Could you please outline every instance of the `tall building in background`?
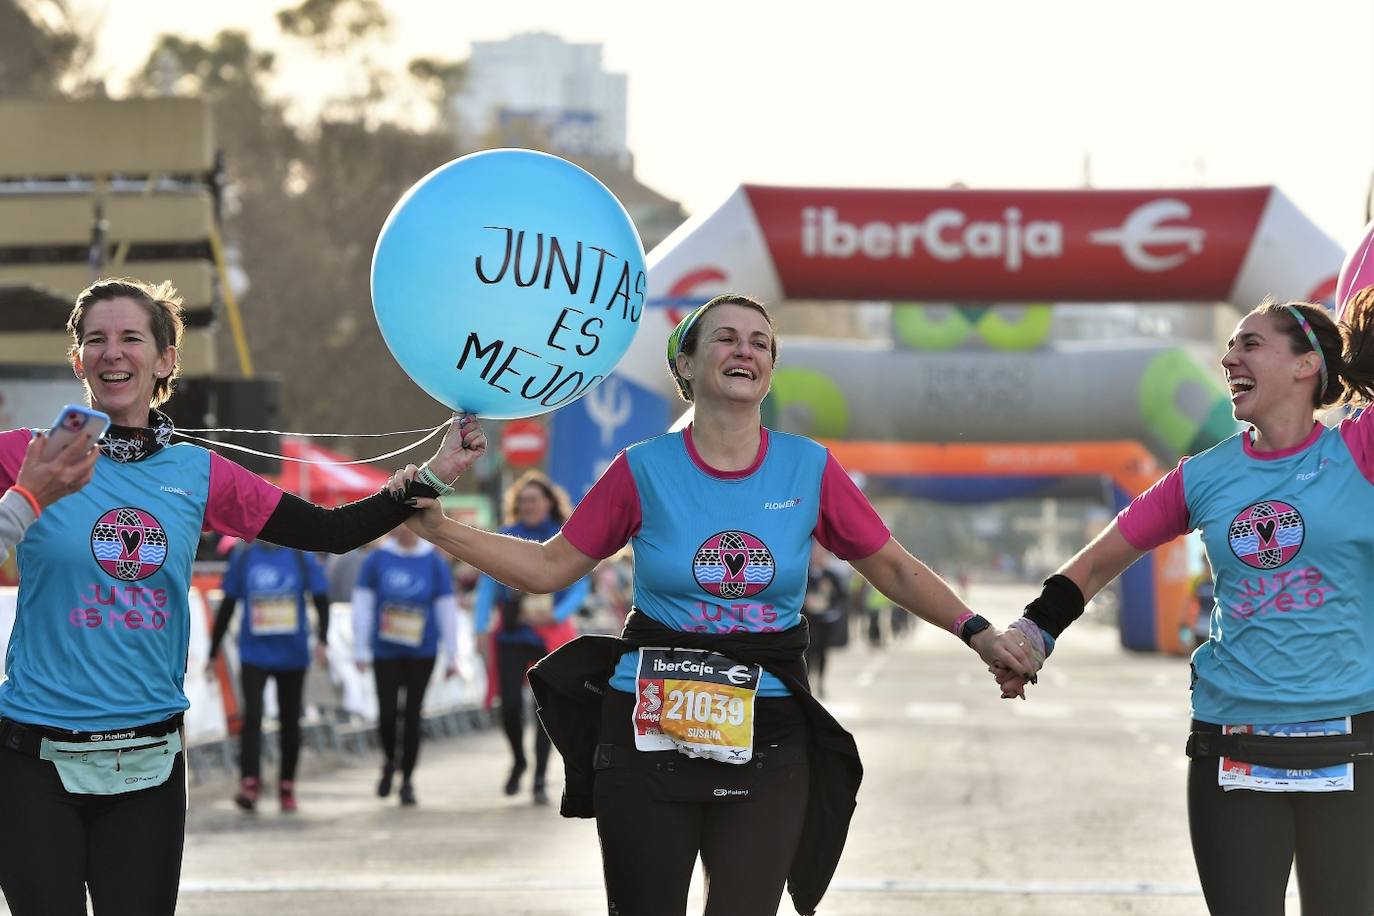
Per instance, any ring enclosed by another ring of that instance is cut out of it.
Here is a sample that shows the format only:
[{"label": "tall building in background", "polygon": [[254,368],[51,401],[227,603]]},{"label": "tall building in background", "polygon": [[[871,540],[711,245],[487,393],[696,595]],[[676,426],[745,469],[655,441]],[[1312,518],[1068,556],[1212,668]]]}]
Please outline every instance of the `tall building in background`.
[{"label": "tall building in background", "polygon": [[551,33],[523,33],[504,40],[473,42],[465,87],[450,100],[463,141],[468,145],[490,146],[499,143],[526,145],[532,140],[542,141],[549,151],[571,157],[591,157],[608,161],[627,171],[632,163],[626,140],[627,81],[625,74],[605,72],[600,43],[570,43]]},{"label": "tall building in background", "polygon": [[524,147],[548,151],[573,161],[599,178],[623,204],[637,228],[646,251],[651,250],[687,218],[680,204],[638,181],[633,174],[633,157],[627,146],[627,75],[604,72],[600,43],[569,43],[554,34],[523,33],[504,40],[473,42],[463,87],[449,102],[462,148]]}]

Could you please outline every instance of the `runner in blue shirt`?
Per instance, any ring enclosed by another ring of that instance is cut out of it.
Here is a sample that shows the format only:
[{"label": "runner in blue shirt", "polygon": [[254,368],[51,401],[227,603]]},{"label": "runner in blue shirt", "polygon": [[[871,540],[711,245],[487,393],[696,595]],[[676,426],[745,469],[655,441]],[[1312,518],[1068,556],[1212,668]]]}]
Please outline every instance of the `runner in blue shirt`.
[{"label": "runner in blue shirt", "polygon": [[[806,631],[802,616],[812,538],[852,565],[897,604],[963,637],[985,661],[1030,674],[1034,665],[1025,645],[999,643],[989,622],[971,613],[941,579],[898,544],[861,492],[824,447],[803,437],[774,432],[761,426],[761,404],[771,382],[778,345],[765,307],[744,296],[722,296],[689,313],[668,340],[669,367],[695,414],[687,428],[636,444],[618,455],[557,535],[539,543],[471,528],[444,517],[435,500],[410,524],[450,553],[521,592],[549,594],[567,586],[629,543],[634,551],[634,605],[621,638],[581,637],[539,662],[531,672],[542,719],[565,762],[564,815],[597,818],[610,910],[619,914],[682,913],[695,863],[700,857],[707,879],[707,913],[774,913],[787,882],[799,912],[813,912],[838,864],[862,770],[853,739],[808,692],[804,655]],[[461,419],[467,456],[474,461],[485,451],[486,439],[475,421]],[[433,480],[440,472],[411,467],[393,477],[392,489]]]},{"label": "runner in blue shirt", "polygon": [[[90,482],[43,509],[16,549],[20,586],[0,697],[0,887],[14,916],[86,913],[88,895],[98,913],[170,914],[176,908],[187,804],[181,721],[188,702],[184,688],[190,633],[189,594],[192,562],[203,530],[314,551],[343,552],[375,539],[414,513],[384,492],[333,510],[309,504],[199,445],[172,442],[176,430],[157,409],[172,393],[183,326],[180,299],[170,286],[123,280],[101,280],[79,294],[68,320],[73,370],[85,386],[91,406],[109,415],[112,424],[101,441]],[[35,431],[20,429],[0,432],[0,488],[16,484]],[[455,460],[462,436],[455,422],[429,466],[454,478],[465,465]]]},{"label": "runner in blue shirt", "polygon": [[[400,804],[410,806],[417,804],[413,776],[420,752],[422,705],[441,648],[445,657],[444,676],[449,679],[457,674],[457,605],[450,566],[434,547],[403,526],[364,559],[352,597],[355,661],[360,672],[373,668],[378,704],[378,731],[384,759],[377,795],[388,797],[396,771],[401,773]],[[401,692],[405,692],[401,754],[397,757],[397,721]]]},{"label": "runner in blue shirt", "polygon": [[[1107,529],[1048,580],[1041,596],[1029,605],[1017,635],[1043,631],[1056,638],[1090,599],[1146,552],[1192,530],[1201,530],[1214,574],[1209,636],[1192,654],[1192,714],[1187,791],[1192,848],[1208,907],[1213,914],[1281,916],[1294,863],[1304,914],[1366,914],[1374,912],[1374,673],[1374,463],[1374,419],[1368,410],[1327,429],[1313,413],[1342,401],[1370,402],[1374,387],[1374,286],[1352,300],[1347,321],[1339,329],[1322,306],[1300,302],[1262,304],[1241,319],[1221,360],[1236,417],[1247,429],[1179,465],[1122,511]],[[1005,696],[1024,690],[1022,677],[998,672]]]},{"label": "runner in blue shirt", "polygon": [[238,638],[240,679],[244,706],[240,739],[240,785],[234,801],[244,811],[254,811],[260,792],[260,763],[264,691],[269,677],[275,679],[279,724],[279,802],[283,813],[296,812],[295,776],[300,750],[305,675],[310,663],[309,630],[305,607],[307,595],[313,599],[318,621],[314,658],[321,666],[327,665],[326,650],[331,608],[323,569],[312,554],[255,541],[234,550],[222,581],[223,599],[214,625],[209,656],[213,664],[239,601],[247,603]]},{"label": "runner in blue shirt", "polygon": [[[523,743],[526,672],[535,662],[578,635],[571,618],[587,600],[588,580],[583,579],[549,597],[515,591],[487,576],[480,577],[477,587],[474,612],[474,628],[484,659],[495,671],[499,692],[502,723],[512,754],[512,766],[503,788],[506,796],[516,795],[527,764]],[[540,472],[526,472],[507,488],[504,499],[506,523],[500,533],[541,543],[557,533],[570,513],[566,495]],[[535,804],[547,804],[546,773],[551,750],[550,738],[535,716],[535,768],[531,795]]]}]

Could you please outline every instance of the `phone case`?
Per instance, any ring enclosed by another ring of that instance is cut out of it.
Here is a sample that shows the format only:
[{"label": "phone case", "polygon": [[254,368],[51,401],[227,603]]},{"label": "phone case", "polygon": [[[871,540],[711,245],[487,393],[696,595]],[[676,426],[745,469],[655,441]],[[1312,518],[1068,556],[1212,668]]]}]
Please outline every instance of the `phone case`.
[{"label": "phone case", "polygon": [[48,440],[44,448],[43,457],[49,459],[56,455],[79,434],[87,430],[88,426],[98,440],[110,423],[110,419],[105,413],[81,406],[69,404],[62,408],[49,433]]}]

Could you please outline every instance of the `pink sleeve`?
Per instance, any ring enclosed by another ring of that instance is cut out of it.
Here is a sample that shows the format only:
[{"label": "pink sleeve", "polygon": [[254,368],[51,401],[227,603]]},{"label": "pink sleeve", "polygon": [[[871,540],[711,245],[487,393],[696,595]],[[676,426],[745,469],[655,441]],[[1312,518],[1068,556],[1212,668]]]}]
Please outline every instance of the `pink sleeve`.
[{"label": "pink sleeve", "polygon": [[1119,529],[1126,541],[1138,550],[1148,551],[1188,532],[1192,529],[1186,502],[1182,474],[1183,458],[1178,465],[1118,513],[1116,520]]},{"label": "pink sleeve", "polygon": [[8,488],[15,483],[29,443],[34,436],[31,430],[21,428],[0,433],[0,488]]},{"label": "pink sleeve", "polygon": [[1369,419],[1374,412],[1366,407],[1355,417],[1342,420],[1339,425],[1342,437],[1363,476],[1370,482],[1374,482],[1374,419]]},{"label": "pink sleeve", "polygon": [[890,531],[870,503],[835,458],[827,453],[827,463],[823,473],[820,489],[820,504],[814,536],[819,543],[841,560],[853,560],[866,558],[878,551],[891,537]]},{"label": "pink sleeve", "polygon": [[281,499],[283,491],[256,474],[211,451],[209,491],[204,521],[205,529],[250,540],[255,539]]},{"label": "pink sleeve", "polygon": [[637,488],[623,450],[591,488],[561,529],[564,536],[573,546],[586,555],[597,558],[608,558],[626,544],[640,529],[642,517]]}]

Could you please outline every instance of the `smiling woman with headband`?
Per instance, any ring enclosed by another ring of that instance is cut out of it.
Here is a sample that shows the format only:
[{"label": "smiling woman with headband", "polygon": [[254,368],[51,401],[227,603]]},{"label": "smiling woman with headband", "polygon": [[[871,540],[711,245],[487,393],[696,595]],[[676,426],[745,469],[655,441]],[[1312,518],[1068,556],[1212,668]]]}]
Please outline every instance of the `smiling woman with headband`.
[{"label": "smiling woman with headband", "polygon": [[[0,700],[0,887],[13,914],[85,914],[88,892],[96,913],[166,915],[176,907],[186,813],[186,776],[180,726],[188,702],[184,689],[190,628],[188,593],[192,561],[203,529],[313,551],[342,552],[371,541],[404,521],[413,511],[382,493],[333,510],[307,503],[201,446],[173,442],[169,418],[155,409],[172,395],[182,327],[180,299],[169,285],[154,286],[134,280],[101,280],[80,294],[68,319],[71,363],[92,404],[113,421],[100,444],[91,482],[45,509],[18,546],[19,596]],[[35,433],[22,428],[0,433],[0,478],[7,487],[22,478],[21,462]],[[451,461],[459,439],[456,422],[431,463],[437,474],[457,475]]]},{"label": "smiling woman with headband", "polygon": [[[1058,638],[1091,598],[1146,552],[1192,530],[1200,530],[1215,579],[1209,638],[1194,652],[1188,805],[1193,853],[1211,913],[1281,916],[1294,862],[1304,914],[1374,913],[1374,703],[1374,445],[1374,422],[1368,410],[1327,429],[1313,412],[1341,402],[1368,404],[1374,394],[1374,287],[1354,297],[1351,322],[1338,328],[1324,308],[1306,302],[1264,303],[1240,320],[1221,360],[1236,417],[1249,428],[1181,464],[1129,505],[1103,533],[1060,569],[1025,613],[1029,628]],[[1001,672],[1004,695],[1022,690],[1022,677]]]},{"label": "smiling woman with headband", "polygon": [[[634,606],[621,637],[581,637],[541,661],[530,673],[543,721],[564,759],[567,778],[561,813],[597,819],[610,912],[620,914],[681,914],[698,855],[707,874],[707,913],[773,913],[788,882],[797,911],[813,913],[839,860],[862,771],[853,739],[808,692],[804,655],[808,635],[801,612],[813,539],[853,566],[896,604],[961,637],[985,660],[1029,674],[1035,665],[1026,646],[996,645],[996,629],[971,613],[941,579],[897,543],[868,501],[824,447],[803,437],[770,431],[761,425],[761,403],[770,386],[779,345],[765,307],[746,296],[720,296],[687,315],[668,340],[668,368],[695,417],[685,429],[632,445],[617,456],[559,532],[541,544],[479,531],[445,518],[433,500],[410,525],[450,552],[515,589],[546,594],[570,585],[629,542],[634,554]],[[467,439],[473,462],[486,450],[485,436]],[[392,480],[397,489],[416,471],[412,467]]]}]

